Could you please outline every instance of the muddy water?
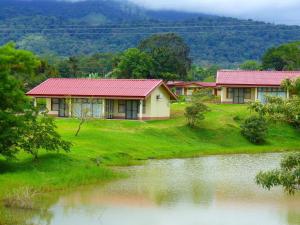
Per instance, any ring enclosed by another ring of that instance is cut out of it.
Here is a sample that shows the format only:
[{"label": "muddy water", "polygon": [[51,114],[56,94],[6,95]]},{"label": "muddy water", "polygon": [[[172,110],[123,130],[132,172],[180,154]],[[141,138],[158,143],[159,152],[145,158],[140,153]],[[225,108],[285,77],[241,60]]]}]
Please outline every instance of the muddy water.
[{"label": "muddy water", "polygon": [[56,202],[48,210],[51,216],[44,217],[40,214],[35,215],[31,221],[35,224],[60,225],[300,225],[300,195],[288,196],[279,187],[270,191],[266,191],[257,186],[254,181],[255,176],[258,171],[278,167],[281,155],[276,154],[263,154],[259,155],[249,155],[215,156],[191,159],[182,159],[150,161],[145,165],[118,169],[129,173],[131,177],[102,185],[82,188],[74,192],[60,195]]}]

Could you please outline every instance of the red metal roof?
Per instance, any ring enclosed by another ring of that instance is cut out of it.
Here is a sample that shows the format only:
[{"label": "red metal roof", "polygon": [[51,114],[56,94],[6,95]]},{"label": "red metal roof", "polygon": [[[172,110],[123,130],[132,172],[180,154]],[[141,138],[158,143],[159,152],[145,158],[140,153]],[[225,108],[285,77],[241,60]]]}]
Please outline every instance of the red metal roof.
[{"label": "red metal roof", "polygon": [[282,81],[288,78],[291,79],[295,78],[300,77],[300,71],[255,71],[233,70],[220,70],[217,74],[217,85],[228,85],[261,86],[280,86]]},{"label": "red metal roof", "polygon": [[182,81],[171,81],[167,83],[168,86],[173,87],[186,87],[194,85],[194,86],[205,87],[216,87],[216,83],[214,82],[207,82],[191,81],[186,82]]},{"label": "red metal roof", "polygon": [[44,96],[44,97],[51,96],[67,96],[90,97],[104,97],[135,98],[142,99],[148,96],[156,87],[163,85],[169,93],[172,99],[176,99],[176,97],[169,89],[162,80],[138,79],[99,79],[77,78],[50,78],[28,92],[27,95],[39,97]]}]

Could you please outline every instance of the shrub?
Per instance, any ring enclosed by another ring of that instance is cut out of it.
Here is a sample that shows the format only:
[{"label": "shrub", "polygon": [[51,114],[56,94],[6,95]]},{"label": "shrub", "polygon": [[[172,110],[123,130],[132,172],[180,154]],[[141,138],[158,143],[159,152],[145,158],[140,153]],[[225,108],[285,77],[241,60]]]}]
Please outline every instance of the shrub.
[{"label": "shrub", "polygon": [[185,112],[185,116],[187,120],[189,126],[193,127],[197,124],[196,123],[205,118],[204,115],[205,113],[209,111],[208,107],[204,104],[200,102],[195,102],[190,106],[186,107]]},{"label": "shrub", "polygon": [[248,118],[247,118],[241,126],[241,134],[245,137],[251,142],[256,144],[260,144],[264,142],[267,134],[268,128],[266,120],[261,116],[252,116]]}]

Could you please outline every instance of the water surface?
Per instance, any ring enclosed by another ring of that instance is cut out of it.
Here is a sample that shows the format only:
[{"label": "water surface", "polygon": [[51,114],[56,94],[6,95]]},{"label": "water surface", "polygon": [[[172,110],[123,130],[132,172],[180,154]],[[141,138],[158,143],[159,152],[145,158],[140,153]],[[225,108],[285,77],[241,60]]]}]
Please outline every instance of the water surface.
[{"label": "water surface", "polygon": [[90,187],[85,187],[71,193],[61,195],[56,203],[49,208],[51,216],[46,218],[37,214],[32,221],[37,224],[58,225],[300,225],[300,195],[288,196],[279,188],[268,191],[262,189],[255,184],[254,179],[257,172],[278,167],[281,155],[277,154],[261,154],[259,155],[241,155],[215,156],[189,159],[157,160],[149,161],[146,165],[122,168],[118,169],[130,173],[129,178]]}]

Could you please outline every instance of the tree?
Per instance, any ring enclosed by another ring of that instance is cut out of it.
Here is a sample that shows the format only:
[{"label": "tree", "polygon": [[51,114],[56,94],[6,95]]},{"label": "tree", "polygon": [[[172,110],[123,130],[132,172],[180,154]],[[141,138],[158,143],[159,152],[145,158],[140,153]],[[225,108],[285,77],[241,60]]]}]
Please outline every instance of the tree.
[{"label": "tree", "polygon": [[286,79],[282,81],[281,86],[286,90],[292,95],[295,95],[300,97],[300,78],[298,78],[294,80],[290,79]]},{"label": "tree", "polygon": [[198,103],[194,103],[191,105],[186,107],[185,112],[185,116],[187,120],[188,125],[192,127],[194,127],[200,120],[204,120],[205,118],[204,114],[209,111],[207,106],[204,104],[200,102],[196,102]]},{"label": "tree", "polygon": [[142,53],[139,49],[133,48],[131,48],[127,50],[120,56],[120,60],[113,72],[114,76],[118,78],[136,78],[134,79],[143,78],[154,78],[152,70],[153,66],[153,61],[151,57],[147,53],[143,52]]},{"label": "tree", "polygon": [[71,143],[67,141],[62,140],[61,136],[57,133],[55,129],[57,128],[54,122],[54,119],[50,117],[44,112],[42,115],[38,116],[38,112],[36,110],[35,114],[28,114],[25,123],[23,135],[17,147],[24,151],[33,155],[36,160],[38,157],[38,153],[41,148],[47,151],[54,151],[58,152],[61,148],[68,153],[70,151]]},{"label": "tree", "polygon": [[14,43],[8,43],[0,48],[0,71],[5,71],[10,75],[21,81],[21,85],[22,83],[25,90],[27,90],[34,85],[32,84],[35,83],[36,76],[35,72],[36,68],[40,65],[40,62],[36,56],[31,52],[24,50],[17,50]]},{"label": "tree", "polygon": [[164,73],[178,74],[178,79],[185,80],[187,79],[187,74],[191,66],[191,60],[189,56],[190,49],[189,48],[182,38],[173,33],[169,33],[167,34],[157,34],[150,37],[142,41],[138,46],[140,50],[149,54],[153,58],[154,64],[154,74],[158,77],[162,77],[160,76]]},{"label": "tree", "polygon": [[258,61],[252,60],[248,60],[244,62],[240,65],[240,69],[245,70],[261,70],[261,65]]},{"label": "tree", "polygon": [[270,170],[272,171],[263,172],[261,171],[256,177],[256,183],[269,190],[273,187],[276,186],[282,186],[286,192],[290,194],[294,194],[295,192],[300,190],[300,153],[293,153],[295,154],[290,154],[284,157],[281,162],[280,165],[280,169]]},{"label": "tree", "polygon": [[205,119],[205,113],[209,111],[209,108],[203,103],[202,102],[202,96],[195,94],[193,94],[191,101],[191,105],[186,107],[184,116],[185,115],[188,125],[192,127],[196,126],[196,124],[200,121]]},{"label": "tree", "polygon": [[[24,74],[33,74],[39,64],[36,58],[32,53],[22,50],[16,50],[11,44],[0,48],[0,102],[0,154],[8,158],[13,158],[14,156],[20,149],[28,151],[35,151],[41,147],[48,149],[59,145],[65,149],[65,150],[69,148],[67,142],[63,142],[55,130],[54,123],[48,120],[46,115],[39,117],[36,109],[32,105],[29,100],[25,95],[23,91],[23,86],[21,82],[23,79],[21,75]],[[16,78],[20,77],[21,81]],[[57,151],[57,148],[52,149]],[[56,143],[62,143],[60,145]]]},{"label": "tree", "polygon": [[241,134],[245,137],[251,142],[255,144],[260,144],[264,142],[267,134],[268,128],[266,120],[261,116],[255,116],[257,115],[247,118],[241,126]]},{"label": "tree", "polygon": [[278,47],[275,47],[268,49],[262,58],[262,68],[266,70],[267,70],[271,69],[280,71],[285,70],[299,70],[300,68],[300,42],[293,42],[295,43],[284,44]]}]

